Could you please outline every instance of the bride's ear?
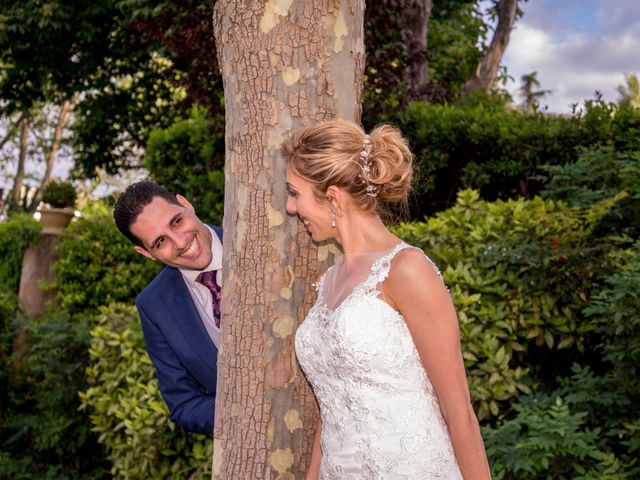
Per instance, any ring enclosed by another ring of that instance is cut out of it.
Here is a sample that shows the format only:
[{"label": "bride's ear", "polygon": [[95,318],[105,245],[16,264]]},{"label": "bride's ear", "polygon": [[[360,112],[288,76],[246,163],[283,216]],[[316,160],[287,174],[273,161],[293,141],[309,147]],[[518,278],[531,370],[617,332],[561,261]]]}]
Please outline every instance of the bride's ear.
[{"label": "bride's ear", "polygon": [[336,215],[341,216],[343,211],[342,208],[345,193],[339,188],[331,184],[327,189],[325,193],[325,197],[331,209]]}]

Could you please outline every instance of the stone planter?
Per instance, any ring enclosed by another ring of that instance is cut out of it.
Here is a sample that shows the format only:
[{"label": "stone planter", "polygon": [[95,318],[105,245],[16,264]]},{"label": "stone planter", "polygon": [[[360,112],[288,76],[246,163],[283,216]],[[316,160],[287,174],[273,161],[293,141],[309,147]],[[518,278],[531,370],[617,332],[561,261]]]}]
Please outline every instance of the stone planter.
[{"label": "stone planter", "polygon": [[40,220],[43,226],[42,234],[49,234],[60,235],[70,222],[74,216],[74,210],[67,208],[44,208],[38,211],[41,216]]}]

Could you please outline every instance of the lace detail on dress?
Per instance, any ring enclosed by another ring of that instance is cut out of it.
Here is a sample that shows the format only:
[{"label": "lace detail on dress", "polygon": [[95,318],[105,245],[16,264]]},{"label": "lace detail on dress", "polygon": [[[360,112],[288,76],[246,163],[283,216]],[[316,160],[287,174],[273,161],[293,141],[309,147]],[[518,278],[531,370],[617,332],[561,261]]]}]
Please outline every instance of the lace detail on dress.
[{"label": "lace detail on dress", "polygon": [[401,242],[387,254],[372,263],[369,275],[341,302],[333,308],[327,308],[324,296],[324,275],[319,282],[318,300],[296,334],[296,350],[299,361],[314,389],[320,408],[323,425],[321,438],[322,456],[320,478],[324,480],[387,479],[462,479],[454,454],[446,425],[442,417],[436,395],[425,371],[403,317],[388,304],[379,298],[379,286],[388,276],[392,260],[400,250],[411,247]]}]

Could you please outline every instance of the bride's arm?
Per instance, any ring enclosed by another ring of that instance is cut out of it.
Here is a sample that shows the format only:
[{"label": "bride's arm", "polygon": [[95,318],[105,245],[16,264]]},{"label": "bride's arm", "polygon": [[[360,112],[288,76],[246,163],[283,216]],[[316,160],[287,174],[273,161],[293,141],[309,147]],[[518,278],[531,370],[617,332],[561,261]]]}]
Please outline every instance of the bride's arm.
[{"label": "bride's arm", "polygon": [[387,301],[403,315],[428,376],[435,389],[442,414],[447,424],[456,457],[465,480],[491,478],[485,451],[477,419],[472,408],[460,345],[458,321],[452,301],[438,274],[422,253],[412,248],[400,252],[393,261],[389,276],[383,284],[383,290]]},{"label": "bride's arm", "polygon": [[320,467],[321,457],[320,437],[322,429],[322,423],[319,419],[315,434],[314,439],[310,461],[309,467],[305,476],[305,480],[318,480]]}]

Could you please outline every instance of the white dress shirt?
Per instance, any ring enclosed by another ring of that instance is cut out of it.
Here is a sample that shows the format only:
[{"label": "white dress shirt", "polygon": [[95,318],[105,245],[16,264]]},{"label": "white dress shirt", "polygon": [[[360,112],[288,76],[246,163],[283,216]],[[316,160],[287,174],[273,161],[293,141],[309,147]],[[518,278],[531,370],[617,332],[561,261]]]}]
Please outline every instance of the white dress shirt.
[{"label": "white dress shirt", "polygon": [[207,226],[211,232],[212,238],[212,259],[209,265],[203,270],[197,270],[179,269],[195,304],[208,334],[215,345],[219,348],[220,336],[220,329],[215,325],[212,302],[212,295],[210,289],[195,280],[202,271],[216,271],[216,280],[218,285],[222,286],[221,270],[222,266],[222,244],[217,235],[211,228]]}]

